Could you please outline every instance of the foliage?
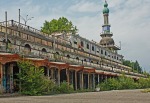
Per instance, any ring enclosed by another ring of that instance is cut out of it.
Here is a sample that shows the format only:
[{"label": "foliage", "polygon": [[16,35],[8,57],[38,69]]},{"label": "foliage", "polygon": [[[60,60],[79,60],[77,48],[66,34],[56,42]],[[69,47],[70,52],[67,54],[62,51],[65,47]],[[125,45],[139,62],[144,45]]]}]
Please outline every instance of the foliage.
[{"label": "foliage", "polygon": [[76,34],[78,30],[77,31],[77,27],[73,25],[71,21],[70,22],[67,18],[63,17],[60,17],[58,20],[54,19],[49,22],[50,21],[45,21],[45,23],[44,23],[42,28],[41,29],[42,32],[46,33],[51,35],[53,33],[57,33],[55,32],[62,33],[69,33]]},{"label": "foliage", "polygon": [[122,76],[118,78],[111,78],[107,80],[102,83],[99,84],[98,86],[99,86],[101,90],[115,90],[130,89],[135,89],[139,88],[139,84],[135,82],[134,81],[132,78],[124,77],[126,76]]},{"label": "foliage", "polygon": [[40,68],[38,68],[34,66],[29,62],[28,61],[24,62],[20,61],[22,62],[18,62],[18,65],[21,70],[21,72],[17,75],[19,79],[19,81],[21,84],[21,91],[19,91],[23,94],[30,95],[40,95],[44,93],[45,92],[51,91],[54,86],[54,82],[53,81],[48,79],[48,78],[44,76],[44,70]]},{"label": "foliage", "polygon": [[140,78],[138,82],[139,86],[139,88],[143,89],[146,88],[150,88],[150,78],[144,79],[145,78]]},{"label": "foliage", "polygon": [[69,93],[74,92],[73,85],[67,85],[69,84],[65,81],[64,81],[59,85],[61,86],[55,86],[53,90],[54,93]]},{"label": "foliage", "polygon": [[143,93],[149,93],[150,92],[150,88],[148,89],[142,90]]},{"label": "foliage", "polygon": [[128,66],[132,68],[134,72],[137,72],[142,73],[143,72],[142,68],[138,62],[138,61],[133,62],[128,60],[123,60],[123,65],[124,65]]}]

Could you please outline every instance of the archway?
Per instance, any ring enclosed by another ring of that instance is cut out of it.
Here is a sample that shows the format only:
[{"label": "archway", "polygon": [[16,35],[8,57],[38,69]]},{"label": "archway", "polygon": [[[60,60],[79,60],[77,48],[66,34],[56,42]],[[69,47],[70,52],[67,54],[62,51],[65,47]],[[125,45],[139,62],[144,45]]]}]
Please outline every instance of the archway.
[{"label": "archway", "polygon": [[31,51],[31,46],[28,44],[26,44],[24,48],[25,50],[25,52],[30,53]]},{"label": "archway", "polygon": [[42,51],[42,53],[46,53],[47,52],[45,48],[43,48]]}]

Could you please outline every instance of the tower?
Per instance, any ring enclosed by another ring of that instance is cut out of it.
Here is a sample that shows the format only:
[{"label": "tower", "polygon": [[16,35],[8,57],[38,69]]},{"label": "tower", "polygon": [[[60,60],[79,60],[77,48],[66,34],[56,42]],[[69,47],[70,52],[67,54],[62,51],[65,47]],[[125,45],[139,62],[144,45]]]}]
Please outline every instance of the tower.
[{"label": "tower", "polygon": [[105,1],[103,11],[104,20],[104,24],[102,26],[102,32],[100,36],[103,38],[100,40],[100,44],[101,46],[106,48],[114,52],[118,52],[116,51],[121,49],[117,46],[116,46],[114,41],[112,37],[113,35],[114,34],[110,32],[110,27],[111,27],[109,23],[109,12],[108,5],[106,1],[106,0]]}]

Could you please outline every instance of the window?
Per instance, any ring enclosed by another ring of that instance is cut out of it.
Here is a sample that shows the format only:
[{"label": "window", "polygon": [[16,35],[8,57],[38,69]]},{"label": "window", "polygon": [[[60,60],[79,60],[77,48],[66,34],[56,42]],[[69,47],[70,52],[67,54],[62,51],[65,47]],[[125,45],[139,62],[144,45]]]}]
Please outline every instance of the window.
[{"label": "window", "polygon": [[118,56],[117,59],[118,61]]},{"label": "window", "polygon": [[77,44],[76,40],[75,42],[74,40],[74,44]]},{"label": "window", "polygon": [[107,57],[107,52],[105,50],[105,54]]},{"label": "window", "polygon": [[92,51],[94,51],[94,46],[92,46]]},{"label": "window", "polygon": [[82,40],[81,42],[81,46],[84,47],[84,44]]},{"label": "window", "polygon": [[103,54],[103,50],[101,50],[101,54]]},{"label": "window", "polygon": [[87,49],[89,49],[89,44],[87,44]]}]

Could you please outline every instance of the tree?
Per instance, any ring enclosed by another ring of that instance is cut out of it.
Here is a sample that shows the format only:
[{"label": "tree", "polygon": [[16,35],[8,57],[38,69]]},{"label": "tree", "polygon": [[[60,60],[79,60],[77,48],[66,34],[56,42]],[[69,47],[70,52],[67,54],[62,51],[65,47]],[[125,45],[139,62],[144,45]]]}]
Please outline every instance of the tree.
[{"label": "tree", "polygon": [[17,75],[19,79],[18,81],[21,83],[21,92],[22,94],[31,95],[39,95],[45,93],[49,91],[52,91],[50,90],[54,87],[54,83],[53,81],[48,79],[48,78],[44,76],[44,70],[42,68],[38,68],[34,66],[29,62],[25,61],[24,62],[20,61],[22,62],[18,62],[18,65],[21,70],[21,72],[17,74]]},{"label": "tree", "polygon": [[140,65],[137,60],[134,62],[132,62],[128,60],[123,60],[123,65],[125,65],[131,67],[133,70],[134,71],[141,73],[143,72],[143,71]]},{"label": "tree", "polygon": [[78,30],[76,26],[73,25],[71,21],[70,22],[67,18],[63,17],[61,17],[57,20],[58,19],[54,19],[49,22],[50,21],[45,21],[45,24],[44,22],[42,29],[41,27],[41,31],[50,35],[53,33],[57,33],[55,32],[62,33],[69,33],[76,34]]}]

